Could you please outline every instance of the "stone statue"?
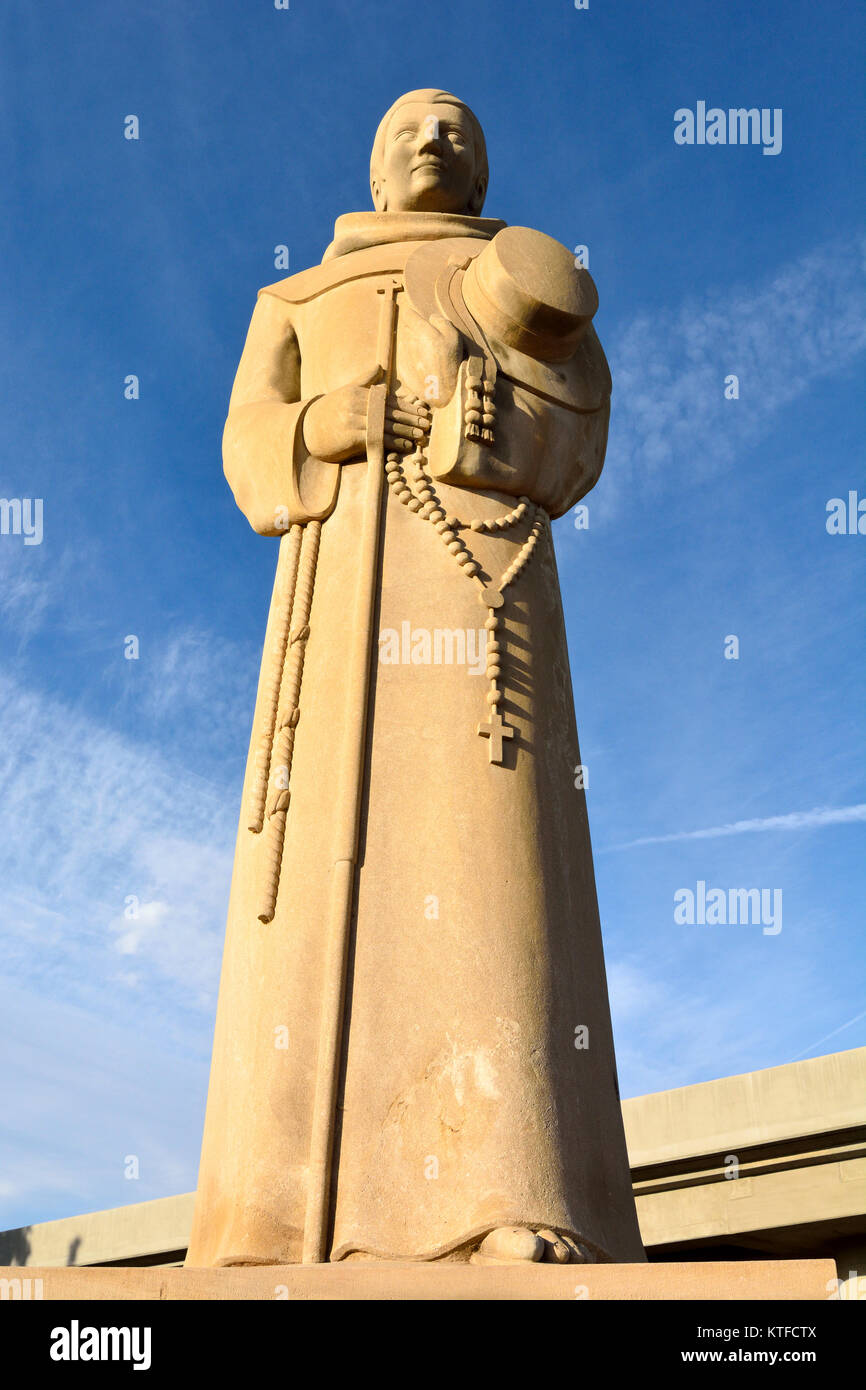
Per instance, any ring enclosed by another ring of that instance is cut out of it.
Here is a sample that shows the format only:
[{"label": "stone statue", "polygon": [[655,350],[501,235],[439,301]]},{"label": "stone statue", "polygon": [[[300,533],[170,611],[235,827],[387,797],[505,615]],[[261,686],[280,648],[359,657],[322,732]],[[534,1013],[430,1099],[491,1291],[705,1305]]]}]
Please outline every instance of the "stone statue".
[{"label": "stone statue", "polygon": [[591,276],[550,236],[480,217],[489,174],[483,133],[472,111],[452,94],[425,89],[402,96],[383,117],[371,154],[372,211],[340,216],[322,263],[260,291],[232,393],[223,442],[225,471],[239,506],[258,534],[281,537],[238,834],[195,1217],[187,1264],[229,1266],[361,1259],[498,1262],[643,1260],[621,1120],[585,798],[574,782],[580,759],[551,525],[595,484],[603,463],[609,410],[610,374],[591,321],[598,303]]}]

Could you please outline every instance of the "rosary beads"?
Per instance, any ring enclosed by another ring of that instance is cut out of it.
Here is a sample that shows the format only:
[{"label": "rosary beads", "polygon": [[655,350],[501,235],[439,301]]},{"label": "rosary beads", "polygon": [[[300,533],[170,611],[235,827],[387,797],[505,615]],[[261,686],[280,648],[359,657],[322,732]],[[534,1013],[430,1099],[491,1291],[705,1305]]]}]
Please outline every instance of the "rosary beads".
[{"label": "rosary beads", "polygon": [[[485,701],[489,707],[488,721],[477,724],[476,733],[489,739],[489,761],[498,765],[503,763],[503,739],[514,739],[515,729],[504,722],[498,707],[502,700],[501,684],[502,648],[499,636],[501,618],[496,611],[504,606],[504,591],[519,575],[531,558],[548,518],[545,510],[524,496],[512,510],[497,518],[464,522],[452,515],[448,515],[436,496],[426,468],[426,456],[419,445],[410,459],[393,451],[388,453],[386,461],[386,479],[397,500],[433,526],[448,551],[465,574],[479,583],[479,599],[489,612],[484,625],[489,635],[486,648],[488,689]],[[457,532],[464,531],[493,535],[504,532],[524,519],[528,514],[531,520],[529,535],[513,561],[503,572],[497,584],[486,586],[480,576],[480,566]],[[415,487],[407,482],[403,466],[411,464]]]}]

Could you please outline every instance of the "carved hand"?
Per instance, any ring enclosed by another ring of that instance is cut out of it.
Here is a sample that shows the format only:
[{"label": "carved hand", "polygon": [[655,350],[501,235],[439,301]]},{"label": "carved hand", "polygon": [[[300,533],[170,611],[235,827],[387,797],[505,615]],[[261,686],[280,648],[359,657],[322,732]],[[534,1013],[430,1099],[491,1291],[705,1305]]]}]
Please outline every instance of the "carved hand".
[{"label": "carved hand", "polygon": [[459,367],[463,357],[463,343],[460,333],[449,321],[439,314],[433,314],[429,319],[423,317],[408,304],[401,308],[401,338],[398,342],[398,366],[400,378],[406,389],[436,408],[444,407],[452,397],[456,384]]},{"label": "carved hand", "polygon": [[[306,413],[303,426],[304,442],[311,455],[326,462],[341,463],[364,456],[366,441],[366,423],[369,386],[347,385],[326,394],[312,403]],[[386,410],[384,443],[386,451],[407,452],[430,431],[431,411],[425,403],[410,396],[390,397]]]}]

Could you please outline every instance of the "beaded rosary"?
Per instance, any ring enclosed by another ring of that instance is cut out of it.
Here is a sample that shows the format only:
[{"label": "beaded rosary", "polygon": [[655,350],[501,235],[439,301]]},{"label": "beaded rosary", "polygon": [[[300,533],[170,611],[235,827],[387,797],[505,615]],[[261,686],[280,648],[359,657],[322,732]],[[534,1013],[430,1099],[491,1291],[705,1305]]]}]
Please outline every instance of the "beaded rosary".
[{"label": "beaded rosary", "polygon": [[[504,591],[517,577],[529,562],[548,517],[544,509],[523,496],[512,510],[502,516],[487,520],[476,519],[467,524],[455,516],[447,514],[434,492],[432,482],[426,470],[426,455],[419,445],[411,458],[395,452],[389,452],[386,459],[386,479],[397,499],[411,511],[432,525],[446,548],[466,575],[478,583],[480,601],[489,611],[484,625],[489,634],[486,650],[488,689],[485,702],[490,707],[488,721],[477,723],[476,734],[489,739],[489,763],[503,764],[503,739],[514,739],[515,729],[504,722],[498,707],[501,702],[501,645],[497,633],[501,624],[497,611],[504,606]],[[519,553],[503,573],[496,585],[486,586],[480,576],[481,567],[457,532],[463,530],[491,534],[504,531],[521,522],[528,512],[531,518],[530,532]],[[407,482],[403,469],[404,461],[413,465],[414,488]]]}]

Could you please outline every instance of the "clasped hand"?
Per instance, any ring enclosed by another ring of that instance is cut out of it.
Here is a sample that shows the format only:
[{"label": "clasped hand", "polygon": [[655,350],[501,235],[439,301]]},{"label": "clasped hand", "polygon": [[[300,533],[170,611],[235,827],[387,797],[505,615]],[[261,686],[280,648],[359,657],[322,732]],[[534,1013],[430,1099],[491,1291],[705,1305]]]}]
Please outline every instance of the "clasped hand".
[{"label": "clasped hand", "polygon": [[[312,456],[327,462],[344,463],[364,455],[366,447],[366,428],[369,386],[347,385],[325,394],[310,405],[304,418],[303,431],[306,448]],[[384,442],[386,452],[407,453],[429,434],[433,415],[427,403],[411,395],[389,396],[386,407]]]}]

